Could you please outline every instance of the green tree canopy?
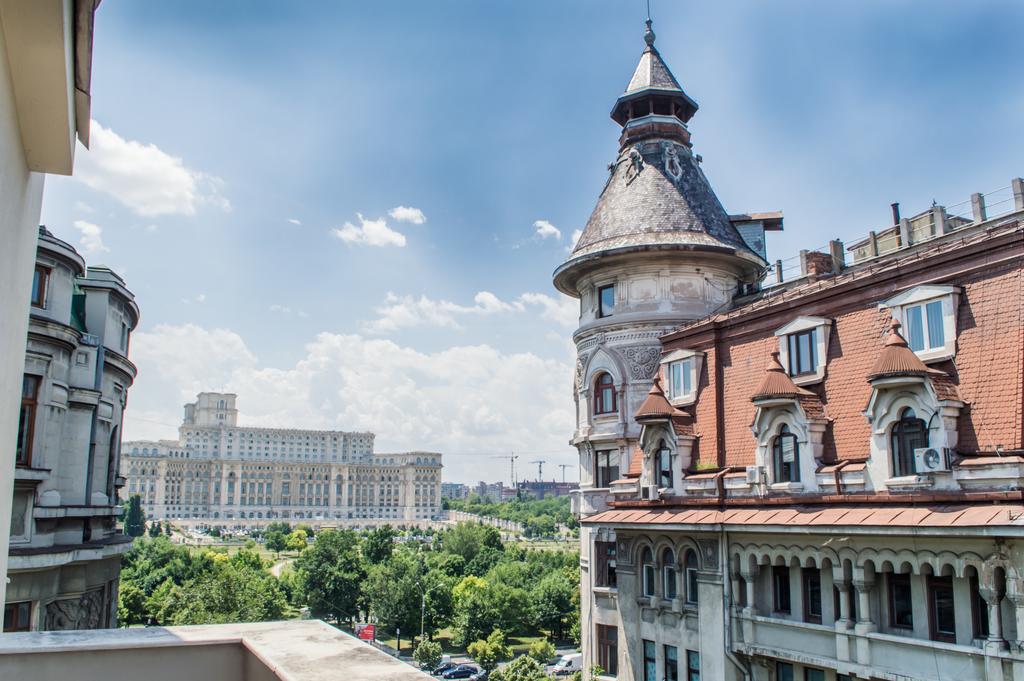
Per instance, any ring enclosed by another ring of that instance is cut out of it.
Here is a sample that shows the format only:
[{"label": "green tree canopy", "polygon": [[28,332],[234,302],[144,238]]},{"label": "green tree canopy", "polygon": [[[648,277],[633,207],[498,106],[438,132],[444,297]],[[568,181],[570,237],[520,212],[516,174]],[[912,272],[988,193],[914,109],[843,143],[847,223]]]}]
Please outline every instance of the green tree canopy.
[{"label": "green tree canopy", "polygon": [[197,578],[176,589],[169,599],[170,623],[178,625],[268,621],[282,618],[287,606],[285,598],[275,578],[261,568],[253,569],[250,560],[232,560],[218,562],[212,572]]},{"label": "green tree canopy", "polygon": [[486,640],[478,640],[470,644],[467,648],[467,652],[481,667],[489,672],[494,670],[500,660],[507,659],[510,655],[510,651],[507,645],[505,634],[499,629],[494,629],[488,636]]},{"label": "green tree canopy", "polygon": [[442,649],[440,644],[431,640],[420,641],[413,654],[413,657],[423,669],[432,670],[438,666],[442,658]]},{"label": "green tree canopy", "polygon": [[141,497],[137,493],[129,498],[124,521],[124,532],[127,536],[134,537],[141,537],[145,532],[145,515],[141,505]]},{"label": "green tree canopy", "polygon": [[276,529],[267,531],[264,536],[264,542],[267,549],[279,554],[282,551],[288,547],[286,536],[279,530]]},{"label": "green tree canopy", "polygon": [[308,545],[308,535],[301,529],[297,528],[292,533],[287,536],[286,541],[287,549],[295,551],[303,551]]},{"label": "green tree canopy", "polygon": [[539,662],[531,655],[525,655],[517,658],[489,676],[489,681],[547,681],[546,668],[543,663]]},{"label": "green tree canopy", "polygon": [[356,534],[350,530],[338,530],[328,529],[320,532],[311,546],[301,554],[294,564],[302,590],[308,600],[308,604],[314,617],[325,617],[336,621],[353,617],[358,613],[360,587],[365,575],[361,565]]},{"label": "green tree canopy", "polygon": [[362,555],[367,562],[372,565],[380,564],[386,561],[391,557],[397,532],[389,525],[383,525],[367,533],[362,544]]},{"label": "green tree canopy", "polygon": [[528,650],[528,656],[536,661],[540,664],[546,666],[556,655],[556,648],[550,640],[545,639],[531,644]]},{"label": "green tree canopy", "polygon": [[574,606],[574,599],[578,586],[563,571],[556,571],[546,575],[538,581],[530,593],[530,601],[534,622],[539,627],[547,630],[560,639],[565,634],[567,617]]}]

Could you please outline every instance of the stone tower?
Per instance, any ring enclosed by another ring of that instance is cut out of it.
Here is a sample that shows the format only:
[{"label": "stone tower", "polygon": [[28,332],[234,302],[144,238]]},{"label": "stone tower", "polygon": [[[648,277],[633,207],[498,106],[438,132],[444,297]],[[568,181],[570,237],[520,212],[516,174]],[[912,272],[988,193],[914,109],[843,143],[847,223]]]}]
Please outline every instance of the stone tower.
[{"label": "stone tower", "polygon": [[[688,125],[699,106],[682,88],[655,47],[655,38],[649,19],[644,37],[646,46],[624,93],[617,99],[610,115],[622,128],[617,156],[596,205],[569,259],[554,271],[554,285],[560,291],[580,300],[580,324],[573,337],[577,350],[574,387],[576,421],[571,443],[580,450],[581,492],[574,509],[584,517],[607,509],[620,479],[635,493],[642,456],[638,444],[642,429],[633,416],[646,398],[661,363],[673,358],[663,358],[660,337],[683,324],[723,309],[745,288],[757,286],[765,270],[762,231],[782,226],[777,215],[770,223],[747,215],[729,218],[700,168],[700,158],[693,153]],[[586,528],[581,532],[582,604],[585,622],[601,623],[587,574],[595,539],[614,547],[614,532],[599,538]],[[701,356],[683,364],[691,374],[666,381],[672,405],[680,408],[706,379]],[[592,655],[593,625],[583,627],[584,661],[598,663]],[[691,465],[689,454],[673,457],[680,473]]]}]

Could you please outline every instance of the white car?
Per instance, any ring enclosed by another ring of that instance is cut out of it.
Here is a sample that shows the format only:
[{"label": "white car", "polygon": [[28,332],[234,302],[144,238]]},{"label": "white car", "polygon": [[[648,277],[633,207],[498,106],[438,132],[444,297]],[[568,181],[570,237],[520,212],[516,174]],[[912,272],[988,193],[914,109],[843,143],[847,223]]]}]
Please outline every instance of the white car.
[{"label": "white car", "polygon": [[574,653],[561,656],[557,663],[547,669],[549,674],[555,676],[566,676],[582,669],[582,653]]}]

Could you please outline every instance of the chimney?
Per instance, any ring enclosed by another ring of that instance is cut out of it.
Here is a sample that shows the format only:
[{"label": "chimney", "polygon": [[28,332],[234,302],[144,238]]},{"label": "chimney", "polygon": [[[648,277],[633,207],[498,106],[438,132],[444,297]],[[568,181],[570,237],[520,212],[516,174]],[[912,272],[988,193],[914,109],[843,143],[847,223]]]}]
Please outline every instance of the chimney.
[{"label": "chimney", "polygon": [[900,205],[897,201],[891,204],[893,225],[899,225],[901,217],[900,214]]},{"label": "chimney", "polygon": [[835,264],[832,255],[815,251],[801,251],[801,258],[802,272],[807,276],[810,281],[814,281],[822,277],[835,274]]}]

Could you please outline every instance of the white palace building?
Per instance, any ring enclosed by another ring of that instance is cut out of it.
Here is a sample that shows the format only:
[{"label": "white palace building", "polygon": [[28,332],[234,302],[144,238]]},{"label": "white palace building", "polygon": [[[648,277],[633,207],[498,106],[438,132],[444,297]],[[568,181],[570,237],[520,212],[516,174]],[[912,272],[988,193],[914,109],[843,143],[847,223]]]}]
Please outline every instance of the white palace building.
[{"label": "white palace building", "polygon": [[246,427],[237,425],[236,395],[228,393],[200,393],[195,403],[187,404],[177,440],[124,442],[120,467],[127,480],[127,497],[139,494],[147,519],[168,519],[187,526],[220,526],[232,529],[259,527],[276,520],[303,520],[316,525],[373,526],[387,523],[425,526],[440,519],[442,454],[429,452],[374,453],[374,433]]}]

